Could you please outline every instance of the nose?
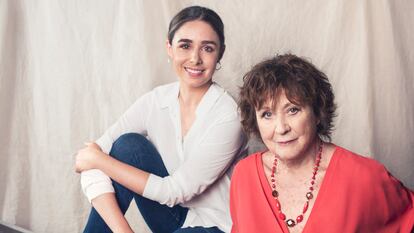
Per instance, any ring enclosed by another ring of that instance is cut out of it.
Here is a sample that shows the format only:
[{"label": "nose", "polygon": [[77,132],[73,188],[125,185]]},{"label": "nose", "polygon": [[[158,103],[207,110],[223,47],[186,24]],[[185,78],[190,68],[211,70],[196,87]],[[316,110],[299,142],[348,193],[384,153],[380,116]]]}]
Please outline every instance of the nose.
[{"label": "nose", "polygon": [[199,55],[199,50],[195,49],[191,54],[191,62],[194,64],[199,65],[197,64],[202,64],[202,60],[200,54]]},{"label": "nose", "polygon": [[290,129],[291,129],[287,120],[282,116],[277,116],[279,117],[275,117],[275,133],[280,134],[278,135],[283,135],[290,131]]}]

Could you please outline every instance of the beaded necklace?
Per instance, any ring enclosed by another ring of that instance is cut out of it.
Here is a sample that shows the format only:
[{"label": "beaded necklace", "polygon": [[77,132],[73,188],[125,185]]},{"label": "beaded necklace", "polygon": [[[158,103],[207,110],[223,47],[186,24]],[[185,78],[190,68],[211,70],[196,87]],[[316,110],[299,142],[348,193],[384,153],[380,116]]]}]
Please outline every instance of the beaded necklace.
[{"label": "beaded necklace", "polygon": [[306,194],[306,201],[303,208],[302,213],[296,217],[296,221],[292,219],[287,219],[286,221],[286,215],[282,212],[281,207],[281,205],[278,198],[279,194],[277,190],[276,189],[275,176],[277,165],[277,158],[275,154],[275,156],[272,168],[271,175],[272,196],[275,198],[276,202],[276,207],[278,211],[278,216],[281,220],[285,221],[288,227],[293,227],[297,224],[303,221],[303,217],[306,212],[307,211],[309,206],[309,201],[314,198],[313,197],[314,186],[316,177],[319,167],[321,159],[323,146],[323,142],[321,141],[316,158],[313,170],[312,177],[310,184],[309,190]]}]

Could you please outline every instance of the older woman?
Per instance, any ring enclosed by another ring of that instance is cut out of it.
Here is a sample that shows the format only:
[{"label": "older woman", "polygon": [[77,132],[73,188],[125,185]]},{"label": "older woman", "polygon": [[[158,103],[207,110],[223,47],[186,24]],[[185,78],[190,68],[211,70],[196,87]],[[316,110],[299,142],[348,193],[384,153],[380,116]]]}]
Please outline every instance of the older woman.
[{"label": "older woman", "polygon": [[235,168],[231,183],[231,213],[233,222],[232,233],[301,232],[412,232],[414,223],[414,193],[406,188],[387,171],[385,167],[375,160],[363,157],[329,142],[333,125],[332,120],[335,114],[334,94],[326,76],[307,61],[294,55],[287,54],[278,56],[260,63],[245,75],[239,102],[243,126],[246,132],[259,136],[267,147],[266,151],[255,153],[240,161]]}]

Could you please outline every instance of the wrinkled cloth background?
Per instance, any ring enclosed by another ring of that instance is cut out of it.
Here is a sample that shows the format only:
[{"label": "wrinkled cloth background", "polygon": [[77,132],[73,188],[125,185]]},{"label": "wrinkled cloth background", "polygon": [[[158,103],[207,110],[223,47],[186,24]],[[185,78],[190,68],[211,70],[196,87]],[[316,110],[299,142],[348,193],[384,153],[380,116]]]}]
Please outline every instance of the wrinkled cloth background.
[{"label": "wrinkled cloth background", "polygon": [[[79,175],[74,172],[74,155],[84,142],[98,138],[139,96],[158,85],[175,81],[176,77],[167,61],[165,45],[168,24],[173,15],[186,6],[197,4],[209,7],[218,12],[224,21],[227,47],[220,69],[213,78],[236,98],[243,74],[256,63],[277,53],[291,52],[308,58],[328,75],[333,86],[339,108],[333,140],[337,144],[384,163],[389,170],[408,187],[414,189],[414,78],[414,59],[413,42],[414,2],[409,0],[342,0],[328,1],[320,0],[298,1],[279,0],[237,1],[178,1],[156,0],[152,1],[46,0],[41,1],[17,0],[0,0],[0,220],[38,232],[80,232],[85,224],[90,207],[80,188]],[[150,232],[134,206],[127,215],[136,232]]]}]

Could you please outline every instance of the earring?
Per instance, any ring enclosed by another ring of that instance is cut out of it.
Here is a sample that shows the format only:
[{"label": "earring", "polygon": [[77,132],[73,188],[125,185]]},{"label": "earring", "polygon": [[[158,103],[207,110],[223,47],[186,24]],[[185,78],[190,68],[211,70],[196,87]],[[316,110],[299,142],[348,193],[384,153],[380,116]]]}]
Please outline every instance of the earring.
[{"label": "earring", "polygon": [[221,63],[219,62],[217,62],[216,69],[216,70],[220,70],[222,67]]}]

